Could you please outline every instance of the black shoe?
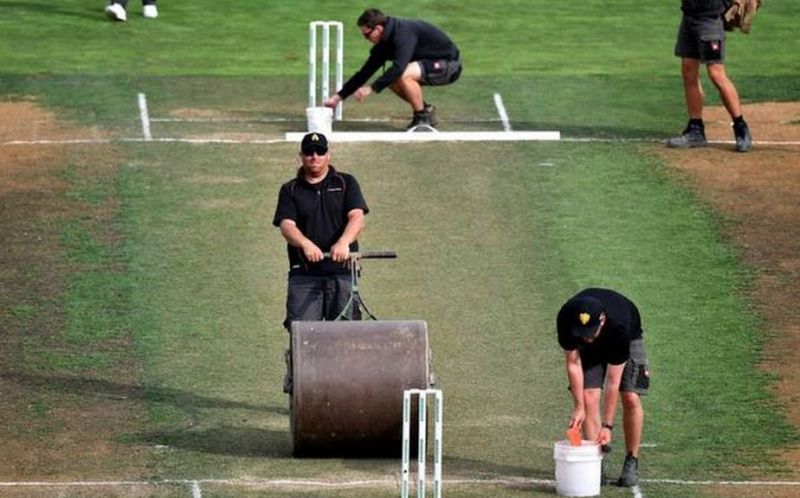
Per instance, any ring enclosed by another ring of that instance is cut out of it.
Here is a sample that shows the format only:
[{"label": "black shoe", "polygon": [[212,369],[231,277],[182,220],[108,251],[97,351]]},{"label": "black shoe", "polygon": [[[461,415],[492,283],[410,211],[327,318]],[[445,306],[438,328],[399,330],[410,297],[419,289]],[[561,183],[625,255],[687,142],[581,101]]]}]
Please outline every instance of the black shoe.
[{"label": "black shoe", "polygon": [[634,458],[630,452],[626,456],[621,474],[617,482],[617,486],[624,487],[632,487],[637,485],[639,480],[638,460],[635,456]]},{"label": "black shoe", "polygon": [[430,121],[430,126],[434,127],[438,125],[438,121],[437,110],[435,106],[425,102],[424,111],[428,113]]},{"label": "black shoe", "polygon": [[431,114],[424,110],[422,111],[415,111],[412,120],[406,129],[412,129],[418,126],[426,126],[433,127],[431,120]]},{"label": "black shoe", "polygon": [[734,149],[738,152],[746,152],[752,149],[753,145],[753,141],[747,124],[743,121],[733,126],[736,144]]},{"label": "black shoe", "polygon": [[684,148],[705,147],[707,143],[703,127],[689,125],[684,130],[681,135],[671,138],[667,141],[667,146],[671,148]]}]

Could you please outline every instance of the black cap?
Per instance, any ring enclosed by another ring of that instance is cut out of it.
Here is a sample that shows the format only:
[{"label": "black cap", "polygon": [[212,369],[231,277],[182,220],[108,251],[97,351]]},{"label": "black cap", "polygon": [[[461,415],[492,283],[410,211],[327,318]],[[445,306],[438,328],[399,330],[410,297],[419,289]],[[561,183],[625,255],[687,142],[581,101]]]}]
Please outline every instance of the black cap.
[{"label": "black cap", "polygon": [[584,297],[577,297],[572,300],[570,308],[572,324],[571,334],[578,338],[589,338],[594,337],[600,324],[600,317],[604,310],[601,303],[597,299],[588,296]]},{"label": "black cap", "polygon": [[305,155],[309,155],[314,152],[317,152],[320,156],[328,152],[328,141],[324,134],[313,132],[305,135],[301,142],[301,152]]}]

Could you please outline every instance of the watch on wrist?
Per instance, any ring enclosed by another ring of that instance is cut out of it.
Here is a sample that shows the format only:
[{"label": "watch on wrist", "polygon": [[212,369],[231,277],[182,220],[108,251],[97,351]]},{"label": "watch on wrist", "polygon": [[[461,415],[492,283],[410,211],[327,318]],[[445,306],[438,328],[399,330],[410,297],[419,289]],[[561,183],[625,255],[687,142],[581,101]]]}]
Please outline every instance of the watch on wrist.
[{"label": "watch on wrist", "polygon": [[607,430],[611,431],[613,430],[613,426],[612,424],[602,423],[602,428],[609,429]]}]

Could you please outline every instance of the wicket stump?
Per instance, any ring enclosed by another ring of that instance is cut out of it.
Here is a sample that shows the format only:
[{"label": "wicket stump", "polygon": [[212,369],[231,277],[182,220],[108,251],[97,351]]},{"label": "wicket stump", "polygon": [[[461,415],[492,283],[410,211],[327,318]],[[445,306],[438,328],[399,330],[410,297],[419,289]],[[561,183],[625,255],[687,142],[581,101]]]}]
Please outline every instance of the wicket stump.
[{"label": "wicket stump", "polygon": [[[317,107],[317,60],[321,57],[321,69],[319,95],[323,102],[330,97],[330,74],[331,28],[336,29],[336,48],[335,87],[334,91],[338,91],[343,86],[343,70],[344,48],[343,23],[338,21],[318,21],[309,22],[309,95],[308,108]],[[321,28],[322,40],[321,54],[317,54],[317,36],[318,28]],[[342,118],[342,102],[335,108],[334,117],[339,122]]]},{"label": "wicket stump", "polygon": [[411,414],[412,396],[418,395],[418,435],[417,458],[417,498],[424,498],[426,490],[427,409],[427,399],[430,394],[434,397],[434,449],[433,462],[434,466],[433,481],[434,498],[441,498],[442,480],[442,433],[443,395],[441,390],[433,389],[410,389],[404,391],[403,398],[402,453],[401,476],[401,498],[408,498],[409,493]]}]

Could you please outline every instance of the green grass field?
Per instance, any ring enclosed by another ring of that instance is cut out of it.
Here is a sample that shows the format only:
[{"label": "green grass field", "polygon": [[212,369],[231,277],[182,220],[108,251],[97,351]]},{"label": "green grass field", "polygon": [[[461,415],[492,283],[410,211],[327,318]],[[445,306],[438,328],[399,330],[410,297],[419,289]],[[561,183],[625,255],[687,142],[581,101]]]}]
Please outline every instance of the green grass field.
[{"label": "green grass field", "polygon": [[[633,298],[642,312],[653,376],[652,393],[647,398],[642,470],[645,480],[797,480],[797,469],[788,468],[776,455],[799,441],[770,390],[775,380],[757,368],[764,339],[763,323],[746,298],[754,270],[742,266],[720,232],[724,222],[667,170],[646,141],[535,143],[334,144],[334,165],[357,176],[371,209],[361,247],[397,250],[398,260],[365,262],[362,291],[372,312],[384,319],[423,319],[428,322],[436,377],[445,394],[444,478],[471,481],[445,486],[446,496],[551,496],[553,468],[552,444],[561,437],[572,406],[553,325],[562,301],[585,286],[610,286]],[[0,481],[165,480],[232,480],[202,483],[203,496],[396,496],[399,460],[292,459],[290,453],[287,399],[281,390],[287,336],[282,327],[287,266],[283,238],[270,224],[279,187],[297,167],[296,144],[200,144],[120,141],[100,158],[91,144],[70,148],[56,171],[69,205],[107,213],[99,218],[72,212],[46,223],[31,223],[27,231],[58,234],[59,262],[69,268],[64,286],[51,301],[17,293],[0,295],[3,328],[29,331],[25,338],[12,341],[2,378],[38,379],[21,399],[0,405],[16,422],[3,437],[56,452],[71,433],[53,424],[64,398],[77,406],[136,386],[127,406],[139,427],[111,435],[103,461],[108,477],[88,469],[68,475],[48,461],[19,463],[26,475],[0,476]],[[307,22],[319,17],[346,21],[346,71],[354,71],[368,50],[353,23],[364,6],[342,1],[162,2],[158,20],[145,20],[132,0],[128,24],[107,22],[96,0],[0,1],[0,102],[32,101],[67,123],[117,139],[140,138],[136,94],[146,93],[152,119],[183,115],[191,110],[240,122],[152,122],[157,139],[252,134],[277,139],[304,120]],[[501,93],[515,129],[555,129],[572,138],[660,139],[679,130],[685,119],[678,60],[671,54],[679,16],[679,1],[638,0],[564,2],[387,1],[379,6],[392,15],[427,18],[449,32],[464,52],[465,74],[455,86],[429,92],[452,129],[500,129],[500,123],[469,124],[457,120],[497,118],[491,95]],[[753,34],[730,36],[728,69],[745,102],[800,100],[800,66],[795,30],[800,4],[789,0],[770,0],[757,19]],[[406,110],[387,94],[345,106],[345,117],[405,118]],[[139,489],[71,490],[67,496],[191,496],[184,481]],[[641,490],[648,497],[727,496],[731,489],[644,481]],[[345,488],[272,486],[274,480],[344,481],[375,480],[376,484]],[[0,487],[0,496],[56,496],[54,489]],[[624,456],[621,430],[607,468],[615,476]],[[604,496],[631,496],[630,490],[603,487]],[[60,317],[54,329],[36,318],[40,313]],[[296,124],[259,122],[263,118],[296,118]],[[395,121],[377,128],[403,127]]]}]

